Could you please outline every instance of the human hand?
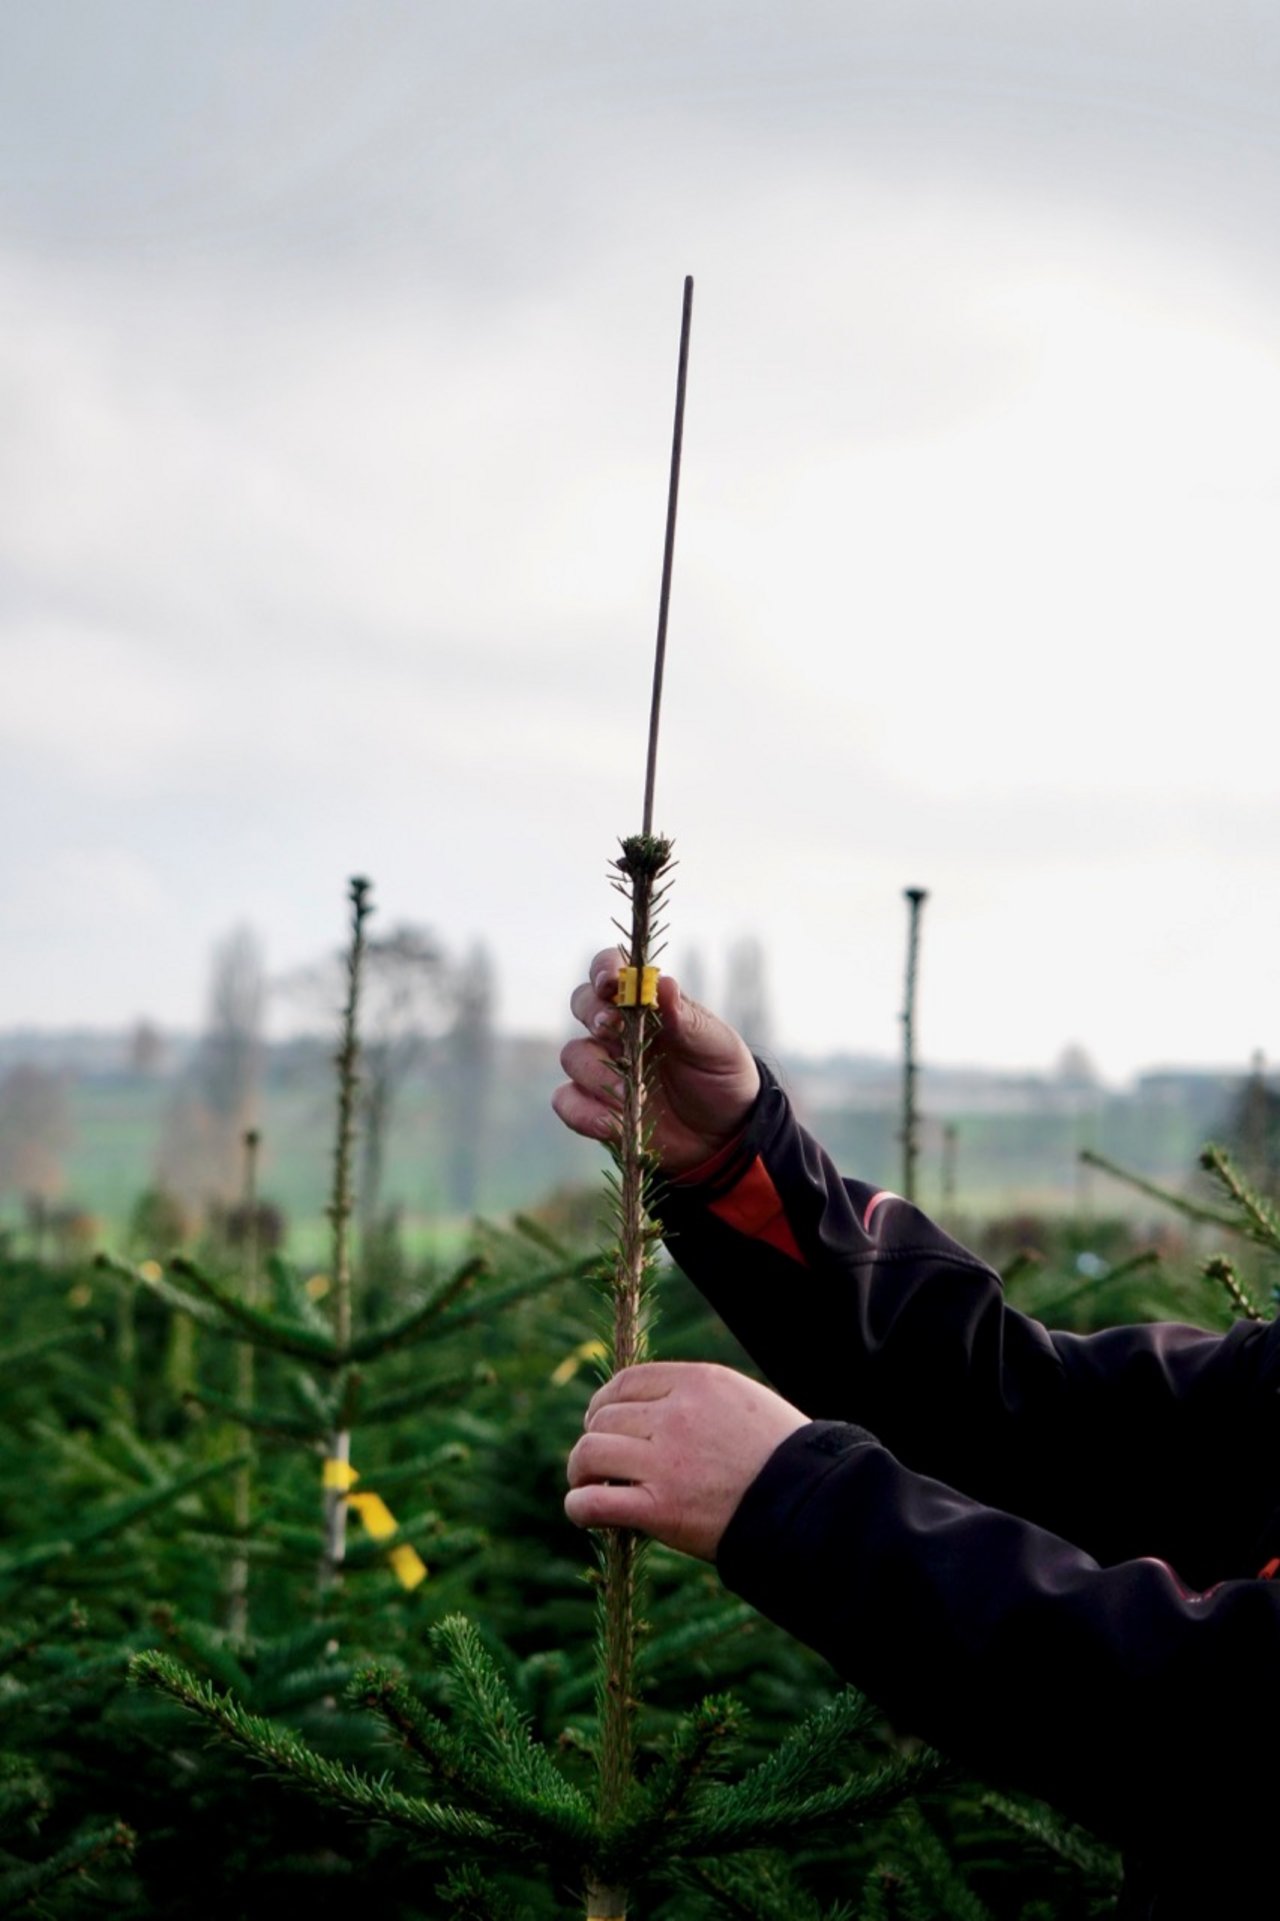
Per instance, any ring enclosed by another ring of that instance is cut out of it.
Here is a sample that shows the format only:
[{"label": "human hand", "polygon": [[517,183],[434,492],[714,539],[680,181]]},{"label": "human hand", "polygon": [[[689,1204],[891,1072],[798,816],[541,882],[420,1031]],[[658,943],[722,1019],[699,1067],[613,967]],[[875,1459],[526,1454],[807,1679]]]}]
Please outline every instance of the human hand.
[{"label": "human hand", "polygon": [[597,1391],[586,1410],[585,1431],[568,1458],[567,1517],[581,1528],[615,1526],[637,1529],[685,1553],[713,1562],[722,1535],[744,1494],[780,1443],[808,1421],[808,1416],[759,1383],[731,1369],[714,1364],[658,1362],[622,1369]]},{"label": "human hand", "polygon": [[[659,1023],[648,1046],[651,1071],[645,1113],[653,1150],[663,1171],[674,1174],[694,1168],[731,1140],[742,1127],[759,1091],[759,1073],[749,1049],[737,1032],[703,1006],[683,995],[674,977],[665,974],[658,980]],[[588,980],[573,991],[570,1010],[591,1037],[571,1039],[561,1052],[561,1065],[570,1079],[553,1094],[552,1107],[568,1127],[589,1138],[610,1139],[617,1129],[622,1086],[616,1068],[623,1015],[614,1007],[621,956],[616,947],[595,955]]]}]

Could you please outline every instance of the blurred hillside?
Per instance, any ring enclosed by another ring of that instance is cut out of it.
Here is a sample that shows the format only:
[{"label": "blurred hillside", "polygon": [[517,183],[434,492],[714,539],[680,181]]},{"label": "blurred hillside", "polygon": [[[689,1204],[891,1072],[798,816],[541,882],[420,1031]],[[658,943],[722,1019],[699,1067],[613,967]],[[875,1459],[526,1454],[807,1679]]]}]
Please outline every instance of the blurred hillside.
[{"label": "blurred hillside", "polygon": [[[1068,1056],[1054,1074],[1013,1076],[975,1069],[923,1069],[920,1084],[923,1124],[919,1195],[927,1209],[975,1218],[1024,1210],[1126,1213],[1149,1211],[1142,1198],[1078,1160],[1084,1146],[1175,1188],[1194,1185],[1196,1154],[1206,1139],[1239,1133],[1250,1085],[1274,1102],[1257,1073],[1153,1070],[1123,1089],[1106,1088]],[[196,1211],[214,1197],[201,1193],[202,1141],[193,1134],[184,1171],[183,1148],[195,1039],[168,1036],[140,1047],[137,1033],[68,1032],[0,1034],[0,1219],[18,1226],[34,1193],[51,1209],[90,1215],[103,1232],[120,1231],[138,1195],[162,1175]],[[599,1150],[568,1135],[549,1112],[548,1097],[560,1078],[556,1039],[497,1036],[480,1094],[462,1088],[441,1044],[427,1045],[397,1092],[381,1179],[382,1203],[409,1231],[537,1206],[556,1190],[596,1185]],[[316,1036],[263,1047],[251,1118],[262,1134],[262,1188],[294,1230],[320,1229],[333,1121],[331,1043]],[[892,1187],[899,1179],[899,1067],[889,1060],[835,1055],[822,1059],[782,1059],[778,1068],[805,1118],[844,1169]]]}]

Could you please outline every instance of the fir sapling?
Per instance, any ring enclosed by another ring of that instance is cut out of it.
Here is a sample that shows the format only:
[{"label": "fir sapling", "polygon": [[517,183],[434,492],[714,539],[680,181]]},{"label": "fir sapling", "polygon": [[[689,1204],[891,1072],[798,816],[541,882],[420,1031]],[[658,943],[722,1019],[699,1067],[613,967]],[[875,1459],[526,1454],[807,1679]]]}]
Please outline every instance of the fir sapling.
[{"label": "fir sapling", "polygon": [[909,912],[906,976],[903,1014],[903,1081],[901,1141],[903,1153],[903,1198],[913,1203],[916,1197],[916,1170],[919,1152],[919,1118],[917,1108],[917,1069],[915,1049],[915,1020],[921,912],[928,892],[920,887],[903,890]]},{"label": "fir sapling", "polygon": [[[359,998],[366,941],[365,924],[371,910],[369,881],[358,876],[350,883],[351,937],[346,966],[346,993],[336,1065],[338,1072],[338,1108],[331,1197],[328,1209],[332,1238],[333,1333],[338,1349],[349,1350],[353,1330],[350,1225],[353,1209],[353,1160],[356,1106],[359,1086]],[[324,1546],[319,1577],[322,1591],[336,1582],[345,1555],[347,1508],[345,1496],[351,1484],[351,1443],[346,1372],[342,1369],[334,1383],[334,1400],[339,1415],[329,1444],[324,1473]]]},{"label": "fir sapling", "polygon": [[[250,1429],[241,1427],[239,1442],[249,1457],[236,1474],[233,1485],[233,1524],[239,1545],[229,1564],[227,1623],[230,1634],[241,1640],[247,1635],[249,1624],[249,1558],[246,1547],[252,1524],[253,1492],[253,1438]],[[258,1156],[261,1136],[252,1128],[243,1136],[243,1279],[245,1300],[252,1309],[259,1306],[261,1246],[258,1189]],[[255,1351],[249,1340],[237,1343],[235,1366],[235,1394],[240,1405],[247,1409],[253,1405],[255,1386]]]},{"label": "fir sapling", "polygon": [[[658,1234],[648,1208],[652,1178],[645,1115],[647,1048],[657,1013],[655,962],[661,930],[658,922],[671,860],[671,842],[653,833],[654,791],[678,500],[693,293],[692,277],[685,277],[641,834],[624,839],[613,882],[630,906],[618,1000],[622,1021],[618,1066],[622,1089],[622,1110],[615,1144],[616,1253],[613,1268],[611,1372],[631,1366],[645,1359],[653,1244]],[[627,1805],[634,1772],[638,1542],[632,1530],[610,1528],[602,1531],[599,1615],[599,1817],[605,1829],[618,1821]],[[616,1921],[627,1912],[626,1889],[587,1874],[587,1921]]]}]

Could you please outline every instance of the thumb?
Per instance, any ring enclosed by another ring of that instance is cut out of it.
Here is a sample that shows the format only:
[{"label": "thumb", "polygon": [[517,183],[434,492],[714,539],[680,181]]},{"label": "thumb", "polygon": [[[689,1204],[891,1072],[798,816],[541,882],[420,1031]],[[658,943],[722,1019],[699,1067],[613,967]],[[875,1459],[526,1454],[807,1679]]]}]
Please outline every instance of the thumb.
[{"label": "thumb", "polygon": [[665,1049],[693,1066],[714,1067],[736,1059],[746,1048],[735,1031],[708,1009],[682,992],[676,978],[663,974],[658,983],[658,1003]]}]

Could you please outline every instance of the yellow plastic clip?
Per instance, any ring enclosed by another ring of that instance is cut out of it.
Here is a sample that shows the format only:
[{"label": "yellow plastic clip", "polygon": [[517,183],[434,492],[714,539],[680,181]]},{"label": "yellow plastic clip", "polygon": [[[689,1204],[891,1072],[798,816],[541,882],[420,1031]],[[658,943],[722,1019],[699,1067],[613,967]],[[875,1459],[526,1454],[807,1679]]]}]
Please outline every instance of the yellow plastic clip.
[{"label": "yellow plastic clip", "polygon": [[630,965],[619,968],[616,1005],[622,1007],[657,1006],[657,988],[661,970],[655,966],[645,966],[642,970]]},{"label": "yellow plastic clip", "polygon": [[380,1496],[371,1492],[351,1494],[348,1499],[348,1506],[359,1514],[367,1532],[376,1540],[387,1539],[396,1533],[398,1524],[390,1510]]},{"label": "yellow plastic clip", "polygon": [[329,1457],[324,1460],[322,1475],[322,1483],[324,1488],[346,1493],[360,1477],[358,1473],[349,1462],[335,1457]]},{"label": "yellow plastic clip", "polygon": [[579,1344],[559,1363],[550,1376],[551,1383],[558,1387],[568,1385],[586,1361],[604,1358],[607,1352],[606,1344],[600,1339],[588,1339]]},{"label": "yellow plastic clip", "polygon": [[390,1566],[403,1587],[411,1591],[428,1576],[428,1568],[414,1548],[408,1544],[401,1544],[391,1550],[388,1558]]}]

